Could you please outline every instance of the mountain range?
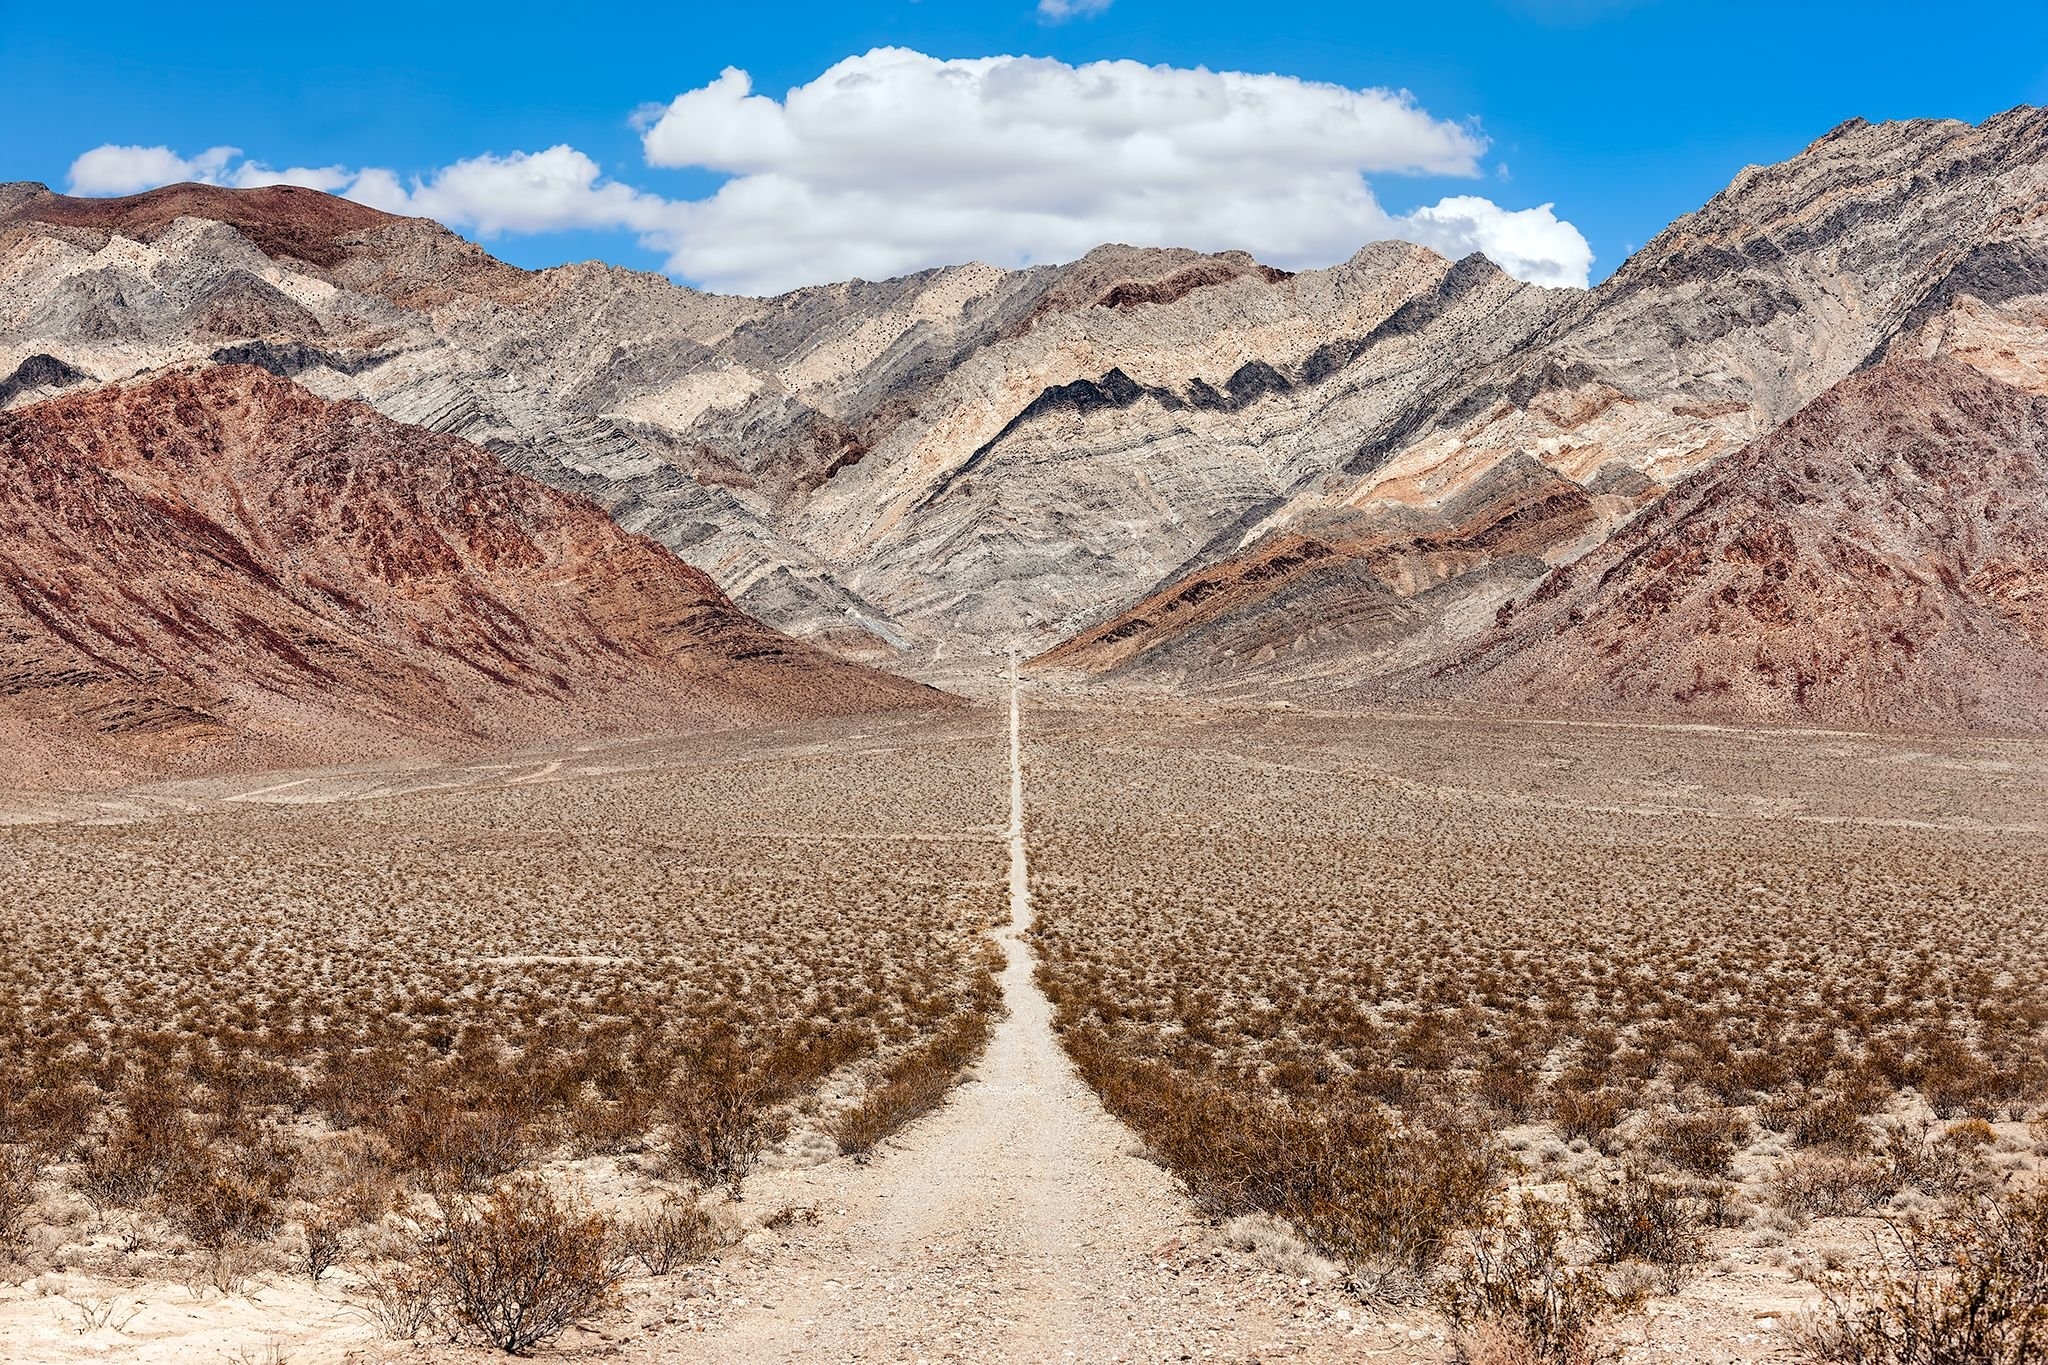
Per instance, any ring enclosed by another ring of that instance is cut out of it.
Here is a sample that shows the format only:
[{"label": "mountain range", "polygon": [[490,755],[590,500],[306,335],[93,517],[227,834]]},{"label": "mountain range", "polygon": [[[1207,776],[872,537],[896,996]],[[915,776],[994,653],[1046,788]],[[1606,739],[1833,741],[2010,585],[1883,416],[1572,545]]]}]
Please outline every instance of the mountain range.
[{"label": "mountain range", "polygon": [[[658,713],[636,660],[717,655],[776,672],[719,695],[701,666],[686,691],[722,713],[909,703],[922,694],[883,672],[947,683],[1015,648],[1051,674],[1121,686],[1321,698],[1458,700],[1801,723],[2039,728],[2043,726],[2039,402],[2048,382],[2048,111],[2021,108],[1983,122],[1845,123],[1784,164],[1749,168],[1591,290],[1541,288],[1401,242],[1374,243],[1340,266],[1289,274],[1242,255],[1106,246],[1071,264],[1011,272],[974,264],[759,299],[716,296],[601,264],[520,271],[443,228],[302,189],[178,186],[124,199],[73,199],[21,182],[0,188],[0,455],[34,464],[62,442],[130,490],[157,437],[134,433],[232,395],[237,421],[205,426],[178,474],[252,510],[212,520],[252,544],[306,492],[256,456],[302,449],[301,429],[388,466],[482,470],[578,526],[537,553],[548,564],[675,562],[627,576],[646,594],[682,593],[709,615],[607,635],[660,610],[644,598],[600,617],[532,608],[563,631],[540,654],[611,662],[534,691],[538,654],[472,696],[482,625],[429,646],[389,614],[366,635],[438,680],[445,705],[421,710],[349,673],[307,691],[259,648],[237,681],[146,624],[159,599],[107,598],[90,620],[153,639],[148,661],[71,659],[57,626],[25,606],[0,643],[105,678],[118,709],[142,676],[183,679],[157,699],[244,734],[274,698],[363,693],[367,711],[471,736],[591,705],[629,726]],[[331,553],[321,579],[355,600],[364,544],[323,525],[304,531]],[[453,535],[425,487],[379,514]],[[451,602],[498,593],[495,564],[465,560]],[[198,555],[188,529],[130,521],[119,533]],[[0,554],[19,558],[36,516],[15,497]],[[334,605],[292,578],[292,607],[335,627]],[[370,480],[354,470],[329,490],[339,519]]]}]

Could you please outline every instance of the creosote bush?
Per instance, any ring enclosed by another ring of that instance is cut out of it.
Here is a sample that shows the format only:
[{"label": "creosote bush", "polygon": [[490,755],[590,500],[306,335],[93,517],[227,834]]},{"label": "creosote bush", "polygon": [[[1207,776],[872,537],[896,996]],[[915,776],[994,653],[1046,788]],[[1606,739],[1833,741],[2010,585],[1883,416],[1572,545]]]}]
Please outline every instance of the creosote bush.
[{"label": "creosote bush", "polygon": [[1481,1217],[1492,1191],[1499,1156],[1492,1139],[1448,1115],[1436,1115],[1437,1126],[1395,1119],[1371,1100],[1308,1111],[1182,1076],[1162,1064],[1130,1058],[1102,1035],[1069,1034],[1068,1046],[1084,1078],[1186,1184],[1198,1202],[1217,1216],[1267,1213],[1288,1220],[1320,1252],[1348,1263],[1353,1286],[1371,1297],[1412,1294],[1451,1237]]},{"label": "creosote bush", "polygon": [[727,1185],[736,1197],[743,1181],[769,1137],[770,1078],[748,1056],[744,1047],[730,1030],[719,1029],[688,1041],[680,1069],[662,1098],[660,1112],[669,1131],[668,1163],[683,1177],[706,1186]]},{"label": "creosote bush", "polygon": [[365,1307],[383,1335],[391,1340],[410,1341],[436,1328],[441,1321],[442,1313],[436,1278],[432,1270],[424,1265],[406,1262],[370,1266],[361,1273],[361,1292],[366,1300]]},{"label": "creosote bush", "polygon": [[856,1105],[838,1117],[831,1128],[841,1153],[863,1157],[892,1132],[940,1105],[961,1074],[985,1051],[995,1014],[1001,1008],[1001,992],[993,973],[994,963],[986,958],[971,998],[963,1003],[963,1008],[923,1042],[912,1046],[883,1071]]},{"label": "creosote bush", "polygon": [[29,1212],[34,1202],[34,1187],[41,1174],[41,1163],[30,1148],[22,1145],[0,1145],[0,1255],[5,1255],[19,1246],[27,1230]]},{"label": "creosote bush", "polygon": [[1650,1126],[1644,1143],[1649,1152],[1685,1172],[1702,1177],[1725,1178],[1732,1174],[1734,1157],[1738,1149],[1749,1142],[1752,1126],[1746,1117],[1726,1110],[1676,1115]]},{"label": "creosote bush", "polygon": [[1616,1180],[1597,1177],[1579,1182],[1573,1192],[1599,1260],[1611,1265],[1633,1259],[1662,1269],[1673,1291],[1684,1276],[1706,1259],[1707,1235],[1716,1201],[1725,1197],[1725,1188],[1672,1179],[1651,1173],[1640,1164],[1630,1162]]},{"label": "creosote bush", "polygon": [[[982,932],[1002,907],[1002,747],[992,738],[945,735],[907,748],[775,755],[751,740],[701,739],[654,745],[649,770],[558,784],[425,792],[364,803],[234,808],[131,825],[0,826],[0,1149],[30,1149],[101,1213],[132,1214],[139,1247],[212,1249],[277,1238],[296,1211],[315,1207],[355,1225],[374,1223],[426,1191],[479,1192],[553,1157],[679,1149],[678,1173],[731,1181],[833,1072],[912,1054],[955,1030],[980,989]],[[297,1257],[296,1231],[270,1251]]]},{"label": "creosote bush", "polygon": [[1777,1202],[1787,1211],[1802,1218],[1857,1216],[1866,1213],[1901,1186],[1898,1169],[1872,1158],[1804,1152],[1796,1154],[1773,1170],[1769,1183]]},{"label": "creosote bush", "polygon": [[1597,1269],[1573,1264],[1566,1253],[1570,1222],[1563,1211],[1538,1197],[1524,1195],[1508,1216],[1470,1234],[1432,1293],[1432,1301],[1452,1329],[1463,1360],[1475,1365],[1593,1365],[1607,1356],[1607,1332],[1614,1319],[1641,1306],[1640,1291],[1613,1286]]},{"label": "creosote bush", "polygon": [[[1346,1242],[1416,1265],[1403,1249],[1445,1239],[1402,1232],[1375,1185],[1419,1181],[1422,1224],[1454,1234],[1475,1217],[1464,1170],[1495,1191],[1511,1177],[1495,1141],[1555,1179],[1625,1180],[1593,1201],[1592,1222],[1612,1203],[1614,1254],[1656,1266],[1671,1285],[1694,1265],[1706,1229],[1869,1214],[1908,1184],[1932,1194],[1968,1185],[1964,1141],[1894,1146],[1886,1125],[1926,1104],[1947,1120],[2018,1118],[2048,1100],[2048,842],[2024,827],[2037,815],[2034,780],[1983,777],[1967,744],[1955,764],[1863,764],[1845,786],[1833,740],[1530,726],[1484,717],[1089,714],[1042,717],[1031,744],[1035,947],[1060,1036],[1086,1079],[1212,1209],[1269,1211],[1294,1223],[1327,1255]],[[1379,1115],[1400,1159],[1370,1177],[1339,1173],[1321,1160],[1361,1115]],[[1923,818],[1935,800],[1954,810],[1996,809],[2011,829],[1936,827]],[[1786,792],[1826,819],[1791,822],[1758,814],[1757,791]],[[1979,1168],[2005,1152],[1974,1129]],[[1740,1220],[1727,1183],[1747,1187]]]},{"label": "creosote bush", "polygon": [[463,1334],[510,1354],[523,1353],[611,1306],[624,1273],[624,1247],[610,1218],[563,1201],[537,1178],[519,1176],[474,1205],[454,1202],[424,1242],[421,1255],[432,1299]]},{"label": "creosote bush", "polygon": [[325,1274],[344,1257],[348,1244],[348,1225],[343,1219],[331,1214],[317,1212],[308,1215],[304,1221],[297,1263],[313,1285],[317,1286]]},{"label": "creosote bush", "polygon": [[2048,1189],[1979,1197],[1961,1201],[1920,1226],[1894,1223],[1879,1249],[1886,1254],[1879,1267],[1838,1272],[1822,1280],[1825,1308],[1794,1325],[1793,1341],[1804,1358],[1825,1365],[2026,1365],[2048,1357]]},{"label": "creosote bush", "polygon": [[702,1207],[694,1197],[670,1196],[655,1212],[621,1223],[618,1230],[622,1246],[651,1276],[667,1276],[682,1266],[704,1260],[732,1241],[735,1230]]}]

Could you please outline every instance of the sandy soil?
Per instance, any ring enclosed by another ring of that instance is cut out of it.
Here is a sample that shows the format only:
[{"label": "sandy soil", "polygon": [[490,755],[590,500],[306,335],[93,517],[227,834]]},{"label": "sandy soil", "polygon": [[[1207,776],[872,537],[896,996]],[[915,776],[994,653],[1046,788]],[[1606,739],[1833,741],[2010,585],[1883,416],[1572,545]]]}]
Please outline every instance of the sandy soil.
[{"label": "sandy soil", "polygon": [[[1011,922],[995,934],[1007,958],[1001,981],[1008,1010],[980,1066],[942,1111],[907,1132],[873,1163],[851,1169],[819,1168],[752,1196],[819,1213],[818,1223],[784,1239],[754,1238],[754,1256],[709,1278],[698,1304],[705,1356],[738,1361],[1124,1361],[1189,1359],[1354,1358],[1363,1328],[1328,1288],[1307,1290],[1221,1246],[1161,1169],[1141,1157],[1130,1131],[1106,1113],[1076,1075],[1051,1032],[1051,1007],[1032,979],[1034,960],[1020,937],[1031,925],[1019,700],[1013,683],[1008,707],[1011,810],[1008,832]],[[1370,1335],[1382,1347],[1406,1337],[1406,1328],[1376,1323]],[[665,1347],[651,1343],[625,1359],[666,1360]]]},{"label": "sandy soil", "polygon": [[[885,1142],[869,1161],[781,1162],[748,1180],[745,1240],[713,1262],[670,1277],[629,1281],[624,1308],[548,1352],[568,1359],[776,1361],[1450,1360],[1450,1349],[1431,1318],[1368,1311],[1297,1256],[1247,1249],[1243,1235],[1208,1224],[1076,1077],[1052,1035],[1049,1004],[1033,980],[1025,749],[1014,689],[1009,717],[1010,822],[969,827],[934,817],[873,833],[787,828],[777,838],[1000,838],[1009,848],[1010,923],[999,929],[1006,1013],[983,1060],[944,1107]],[[1393,720],[1155,710],[1024,710],[1023,727],[1113,753],[1126,726],[1169,750],[1185,745],[1245,772],[1383,786],[1391,793],[1452,793],[1479,809],[1684,810],[1709,818],[2039,833],[2048,762],[2034,743],[1628,727],[1552,727],[1478,717]],[[103,797],[0,796],[0,823],[152,821],[238,808],[448,800],[539,789],[562,792],[674,769],[815,758],[821,783],[861,754],[918,749],[939,765],[963,742],[987,749],[1002,725],[1000,707],[933,718],[832,722],[674,741],[598,743],[457,765],[387,764],[149,786]],[[72,1265],[0,1287],[0,1361],[454,1361],[486,1358],[455,1347],[384,1342],[351,1297],[352,1276],[338,1271],[318,1293],[282,1273],[259,1275],[239,1290],[101,1279]],[[1624,1332],[1624,1360],[1743,1362],[1786,1359],[1778,1324],[1813,1295],[1779,1264],[1742,1256],[1660,1303]],[[1816,1223],[1791,1249],[1857,1241],[1860,1229]],[[578,1170],[601,1194],[611,1176]],[[1042,741],[1030,761],[1049,762],[1057,749]]]}]

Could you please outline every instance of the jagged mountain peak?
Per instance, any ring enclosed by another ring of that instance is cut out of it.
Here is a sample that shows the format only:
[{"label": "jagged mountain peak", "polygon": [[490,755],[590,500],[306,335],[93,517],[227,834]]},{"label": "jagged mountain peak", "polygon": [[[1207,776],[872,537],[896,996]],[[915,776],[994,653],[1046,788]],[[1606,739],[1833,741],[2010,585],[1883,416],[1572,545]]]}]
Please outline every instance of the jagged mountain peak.
[{"label": "jagged mountain peak", "polygon": [[1421,671],[1408,685],[1418,690],[1564,708],[1597,706],[1736,719],[1859,724],[2048,727],[2048,622],[2043,565],[2048,562],[2048,400],[2004,384],[1955,359],[1897,359],[1845,378],[1765,438],[1691,478],[1584,560],[1556,569],[1531,594],[1502,610],[1497,627],[1469,649]]},{"label": "jagged mountain peak", "polygon": [[[336,237],[346,256],[330,268],[184,229],[142,240],[44,224],[17,211],[0,246],[0,375],[42,355],[16,403],[54,391],[48,375],[113,379],[164,363],[247,360],[275,368],[328,398],[358,397],[398,420],[464,436],[551,484],[586,494],[707,570],[747,608],[798,633],[913,668],[1118,631],[1155,603],[1208,580],[1231,585],[1192,644],[1167,638],[1198,612],[1154,613],[1144,653],[1222,677],[1254,653],[1280,673],[1297,652],[1319,669],[1371,674],[1444,644],[1554,567],[1584,554],[1666,489],[1757,440],[1843,378],[1889,354],[1953,356],[2019,386],[2048,389],[2048,304],[2038,205],[2048,198],[2048,139],[2041,111],[2020,110],[1983,122],[1846,123],[1783,165],[1748,170],[1591,291],[1547,289],[1515,281],[1481,255],[1454,262],[1413,243],[1374,242],[1338,266],[1289,274],[1237,253],[1107,244],[1070,263],[1012,272],[977,263],[756,299],[698,293],[652,275],[591,264],[519,272],[425,220],[393,219]],[[1345,615],[1353,588],[1385,607]],[[1306,538],[1333,552],[1302,559],[1290,547]],[[1318,633],[1317,614],[1357,627]]]}]

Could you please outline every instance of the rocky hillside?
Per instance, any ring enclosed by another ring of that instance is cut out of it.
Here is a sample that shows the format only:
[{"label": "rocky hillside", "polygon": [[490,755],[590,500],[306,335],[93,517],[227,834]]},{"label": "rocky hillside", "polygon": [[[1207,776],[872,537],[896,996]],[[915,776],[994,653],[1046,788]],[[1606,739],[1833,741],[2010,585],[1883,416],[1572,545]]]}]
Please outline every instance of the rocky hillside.
[{"label": "rocky hillside", "polygon": [[1105,247],[1070,265],[1009,273],[977,264],[758,299],[707,296],[653,276],[592,265],[520,272],[425,220],[394,218],[303,190],[233,191],[186,185],[124,200],[78,201],[26,184],[0,188],[0,404],[19,405],[175,363],[254,363],[330,398],[360,398],[396,421],[462,436],[546,483],[587,496],[707,572],[748,612],[828,648],[939,677],[1017,646],[1084,675],[1186,686],[1351,687],[1460,649],[1552,570],[1591,550],[1680,481],[1764,436],[1838,382],[1883,356],[1951,356],[2023,387],[2048,379],[2041,206],[2048,201],[2048,113],[2023,108],[1984,122],[1846,123],[1782,166],[1752,168],[1589,292],[1521,285],[1478,257],[1450,263],[1421,248],[1384,242],[1331,269],[1287,275],[1239,255]]},{"label": "rocky hillside", "polygon": [[711,573],[747,608],[772,623],[846,647],[921,658],[1049,642],[1151,587],[1244,514],[1350,454],[1345,423],[1303,440],[1311,393],[1339,374],[1391,401],[1422,386],[1447,352],[1493,356],[1557,309],[1562,295],[1513,282],[1477,258],[1456,267],[1417,247],[1381,243],[1337,269],[1290,276],[1238,256],[1106,247],[1070,266],[1011,273],[973,264],[883,283],[852,282],[765,300],[705,296],[652,276],[588,264],[529,274],[498,264],[433,223],[385,216],[303,190],[237,191],[187,185],[121,200],[81,201],[21,185],[0,192],[0,374],[54,361],[97,383],[172,362],[258,363],[330,397],[360,397],[396,420],[465,436],[546,483],[588,495]]},{"label": "rocky hillside", "polygon": [[1766,438],[1691,478],[1595,552],[1550,574],[1527,600],[1502,608],[1497,626],[1467,651],[1408,680],[1409,690],[1569,709],[1610,708],[1743,720],[1850,725],[2048,727],[2048,401],[1953,360],[1900,360],[1871,368],[1837,385]]},{"label": "rocky hillside", "polygon": [[[1746,170],[1704,209],[1676,223],[1597,289],[1583,295],[1500,362],[1448,370],[1427,396],[1363,431],[1357,456],[1341,471],[1260,512],[1237,544],[1217,544],[1171,581],[1052,652],[1045,661],[1082,671],[1185,685],[1357,686],[1462,644],[1554,566],[1579,557],[1676,481],[1764,435],[1841,379],[1885,355],[1947,355],[2023,385],[2041,386],[2048,360],[2048,112],[2020,109],[1975,128],[1958,123],[1846,124],[1785,165]],[[1303,535],[1322,547],[1310,560],[1289,549]]]},{"label": "rocky hillside", "polygon": [[597,508],[513,473],[466,441],[393,423],[362,404],[330,402],[251,366],[211,366],[55,398],[0,415],[0,731],[13,744],[9,778],[57,782],[115,773],[471,748],[567,735],[660,729],[925,703],[929,690],[824,656],[745,617],[708,578],[653,542],[623,532]]}]

